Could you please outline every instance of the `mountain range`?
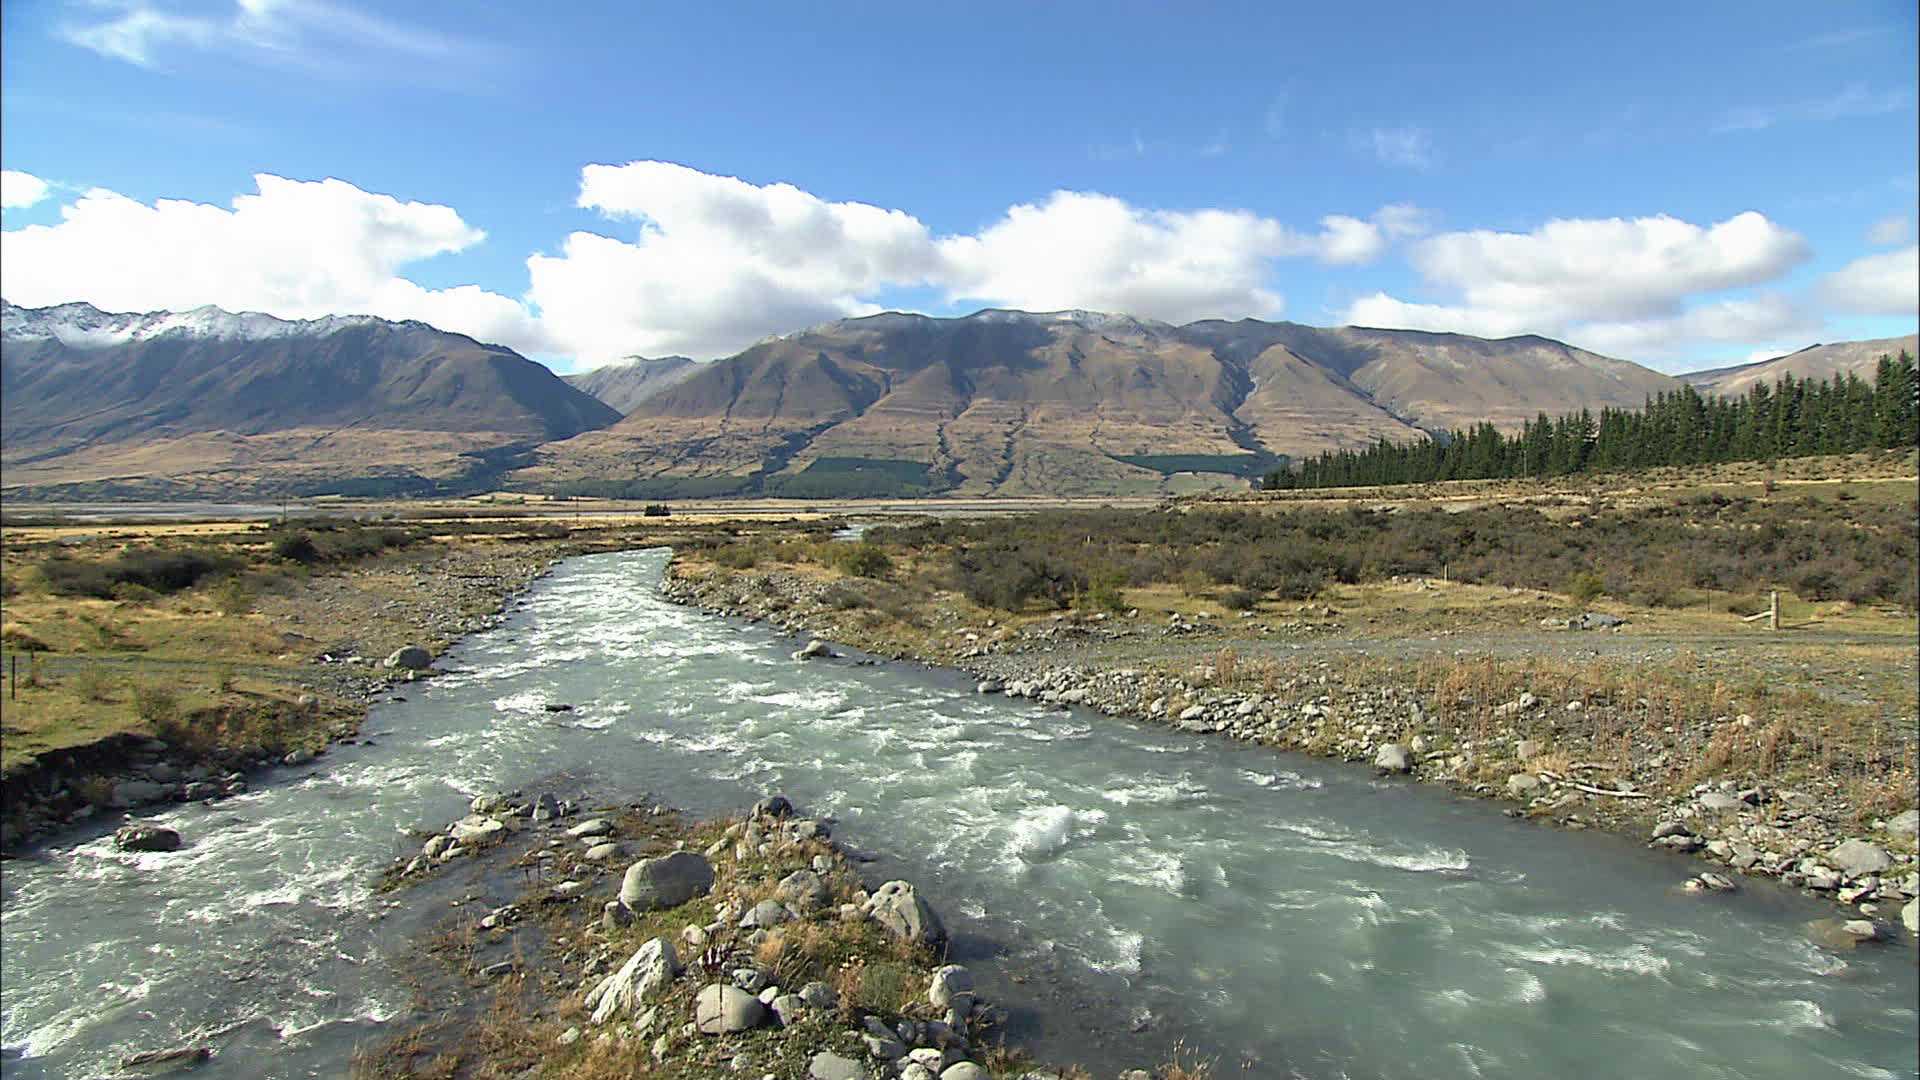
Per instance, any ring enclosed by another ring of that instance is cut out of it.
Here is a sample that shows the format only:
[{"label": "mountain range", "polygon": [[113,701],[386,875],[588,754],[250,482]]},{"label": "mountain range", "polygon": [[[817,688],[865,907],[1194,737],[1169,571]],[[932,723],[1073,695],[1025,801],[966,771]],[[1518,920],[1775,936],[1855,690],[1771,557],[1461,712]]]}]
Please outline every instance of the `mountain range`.
[{"label": "mountain range", "polygon": [[218,493],[285,494],[333,490],[402,495],[483,481],[535,446],[613,424],[621,414],[513,351],[421,324],[354,316],[295,322],[204,307],[185,313],[107,314],[81,303],[34,310],[5,304],[0,310],[0,461],[6,487],[111,483],[124,493],[157,496]]},{"label": "mountain range", "polygon": [[1290,323],[1202,321],[1181,326],[1083,310],[1041,314],[991,310],[956,319],[892,313],[833,322],[759,343],[736,356],[712,362],[639,403],[619,424],[541,447],[522,478],[545,487],[708,495],[742,488],[807,494],[824,487],[1010,495],[1142,493],[1158,490],[1177,473],[1252,474],[1280,457],[1422,434],[1486,420],[1510,427],[1541,412],[1642,403],[1648,394],[1680,385],[1668,376],[1536,336],[1490,341],[1458,335],[1351,328],[1319,329]]},{"label": "mountain range", "polygon": [[[985,311],[953,319],[892,312],[834,322],[763,341],[726,360],[639,359],[564,378],[508,349],[423,325],[354,315],[299,322],[205,308],[183,313],[107,314],[82,303],[30,310],[5,304],[0,324],[0,391],[5,397],[0,479],[12,497],[224,497],[322,493],[396,495],[508,489],[653,497],[698,495],[1139,494],[1238,483],[1286,457],[1491,423],[1509,430],[1540,413],[1641,405],[1648,395],[1681,387],[1682,380],[1539,336],[1488,340],[1461,335],[1240,320],[1172,325],[1115,313]],[[1863,364],[1913,338],[1820,347],[1767,363],[1685,377],[1723,392],[1739,392],[1771,364],[1798,374]]]}]

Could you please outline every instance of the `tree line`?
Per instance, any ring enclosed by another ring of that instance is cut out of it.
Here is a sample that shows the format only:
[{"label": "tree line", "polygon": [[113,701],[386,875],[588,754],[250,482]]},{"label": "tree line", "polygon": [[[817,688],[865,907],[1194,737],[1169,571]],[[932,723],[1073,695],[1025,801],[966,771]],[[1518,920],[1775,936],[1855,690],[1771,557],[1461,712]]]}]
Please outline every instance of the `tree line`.
[{"label": "tree line", "polygon": [[1785,376],[1772,385],[1756,384],[1743,396],[1703,395],[1691,385],[1650,397],[1641,410],[1603,408],[1596,418],[1588,409],[1551,419],[1544,412],[1510,436],[1488,423],[1411,443],[1379,442],[1362,450],[1328,452],[1267,474],[1262,485],[1269,490],[1405,484],[1446,480],[1561,476],[1586,472],[1843,453],[1917,445],[1920,440],[1920,387],[1913,356],[1881,356],[1871,385],[1854,373],[1816,381]]}]

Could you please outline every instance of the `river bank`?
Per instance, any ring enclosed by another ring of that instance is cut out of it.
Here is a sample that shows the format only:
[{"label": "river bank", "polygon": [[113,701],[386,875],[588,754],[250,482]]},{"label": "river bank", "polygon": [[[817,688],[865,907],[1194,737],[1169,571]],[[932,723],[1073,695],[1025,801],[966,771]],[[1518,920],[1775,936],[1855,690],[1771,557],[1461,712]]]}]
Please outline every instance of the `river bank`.
[{"label": "river bank", "polygon": [[1911,765],[1895,755],[1877,784],[1846,783],[1819,773],[1811,733],[1796,733],[1786,715],[1761,718],[1729,708],[1723,687],[1663,686],[1645,671],[1494,656],[1370,657],[1365,648],[1290,657],[1223,634],[1221,620],[1174,617],[1164,623],[1078,612],[1007,623],[953,607],[885,610],[847,598],[868,582],[821,568],[742,571],[683,557],[670,566],[662,593],[675,602],[884,655],[957,668],[979,679],[979,691],[1090,709],[1173,728],[1367,765],[1380,772],[1512,804],[1508,813],[1574,830],[1599,829],[1720,864],[1730,873],[1683,871],[1689,891],[1729,891],[1743,875],[1774,879],[1845,906],[1850,916],[1824,936],[1844,947],[1920,930]]},{"label": "river bank", "polygon": [[[209,644],[199,657],[162,652],[27,653],[27,701],[14,700],[9,710],[35,710],[37,697],[56,697],[76,685],[75,702],[49,701],[47,709],[104,710],[130,699],[134,716],[95,738],[68,738],[35,755],[11,755],[3,777],[4,813],[0,815],[0,853],[15,855],[63,834],[179,802],[223,799],[242,794],[269,769],[308,767],[331,747],[354,742],[370,705],[431,672],[431,663],[460,637],[497,625],[511,600],[567,555],[605,548],[606,540],[547,539],[512,542],[490,540],[446,543],[309,574],[291,586],[251,596],[245,612],[211,613],[243,628]],[[91,617],[126,621],[130,614],[122,601]],[[23,735],[17,711],[9,716],[9,738]],[[23,638],[32,633],[16,621],[17,606],[7,624]]]}]

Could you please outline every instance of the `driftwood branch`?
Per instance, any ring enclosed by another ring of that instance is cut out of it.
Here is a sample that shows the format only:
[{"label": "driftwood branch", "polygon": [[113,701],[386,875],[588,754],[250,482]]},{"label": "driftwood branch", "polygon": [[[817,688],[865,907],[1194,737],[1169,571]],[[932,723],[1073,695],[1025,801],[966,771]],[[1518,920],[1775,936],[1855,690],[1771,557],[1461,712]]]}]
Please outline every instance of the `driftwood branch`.
[{"label": "driftwood branch", "polygon": [[1597,787],[1576,782],[1569,781],[1568,785],[1580,791],[1591,794],[1623,798],[1651,798],[1650,793],[1631,791],[1624,791]]}]

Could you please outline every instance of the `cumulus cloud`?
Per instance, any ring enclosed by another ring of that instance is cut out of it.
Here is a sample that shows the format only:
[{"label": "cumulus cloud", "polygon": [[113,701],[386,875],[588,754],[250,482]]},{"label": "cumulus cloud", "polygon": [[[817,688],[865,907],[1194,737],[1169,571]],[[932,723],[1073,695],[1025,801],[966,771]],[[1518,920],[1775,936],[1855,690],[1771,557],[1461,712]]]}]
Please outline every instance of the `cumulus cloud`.
[{"label": "cumulus cloud", "polygon": [[1311,259],[1331,266],[1364,264],[1426,228],[1422,211],[1399,203],[1368,216],[1326,215],[1309,231],[1241,209],[1158,210],[1099,193],[1064,191],[1011,207],[976,232],[937,236],[910,213],[860,202],[830,201],[786,183],[757,184],[664,161],[583,168],[577,204],[605,218],[606,229],[572,232],[553,250],[528,257],[528,292],[519,298],[469,286],[429,290],[406,278],[410,263],[478,245],[485,235],[451,208],[369,193],[341,180],[306,182],[261,174],[257,193],[236,197],[230,207],[174,200],[145,204],[110,191],[91,190],[64,208],[60,223],[8,231],[8,299],[34,306],[79,299],[113,310],[183,309],[208,304],[298,318],[350,312],[414,319],[542,355],[563,355],[586,367],[631,354],[728,355],[760,338],[832,319],[873,313],[891,290],[926,289],[950,301],[1039,310],[1091,307],[1170,321],[1279,315],[1285,301],[1270,285],[1277,259]]},{"label": "cumulus cloud", "polygon": [[1702,296],[1777,280],[1810,255],[1804,239],[1756,212],[1747,212],[1707,227],[1668,217],[1554,220],[1528,233],[1476,230],[1440,234],[1416,243],[1410,251],[1413,265],[1430,285],[1458,297],[1454,303],[1415,303],[1378,292],[1353,302],[1344,314],[1348,323],[1498,336],[1532,333],[1569,337],[1588,347],[1625,352],[1660,352],[1683,342],[1752,340],[1808,324],[1805,313],[1779,295],[1693,303]]},{"label": "cumulus cloud", "polygon": [[399,275],[404,266],[437,255],[465,250],[484,240],[485,233],[463,221],[453,208],[369,193],[339,179],[305,182],[259,173],[256,193],[237,197],[226,207],[181,200],[159,200],[149,205],[105,189],[92,189],[61,209],[61,222],[6,231],[7,299],[31,307],[82,299],[110,311],[184,310],[207,304],[298,319],[351,312],[424,321],[489,340],[538,349],[544,341],[519,301],[470,286],[430,291]]},{"label": "cumulus cloud", "polygon": [[866,297],[886,287],[925,283],[938,264],[932,238],[923,224],[903,212],[855,202],[828,202],[788,184],[758,185],[665,162],[645,161],[616,166],[592,165],[583,170],[578,205],[639,226],[632,241],[579,231],[567,237],[559,254],[530,257],[531,298],[561,349],[593,362],[631,353],[709,356],[729,353],[760,337],[817,322],[874,311]]},{"label": "cumulus cloud", "polygon": [[1059,191],[1040,204],[1019,204],[978,233],[940,239],[938,279],[951,302],[976,301],[1031,310],[1083,308],[1126,312],[1175,323],[1216,316],[1275,316],[1285,308],[1283,298],[1265,286],[1273,259],[1304,257],[1346,266],[1376,259],[1387,246],[1380,225],[1341,214],[1323,217],[1318,233],[1301,233],[1273,219],[1238,210],[1167,211],[1142,209],[1117,198],[1096,193]]},{"label": "cumulus cloud", "polygon": [[15,170],[0,170],[0,208],[22,208],[35,205],[49,195],[50,185],[35,175]]},{"label": "cumulus cloud", "polygon": [[1861,257],[1822,279],[1818,288],[1819,295],[1832,306],[1849,312],[1888,315],[1914,315],[1920,308],[1920,246],[1911,245],[1903,249]]},{"label": "cumulus cloud", "polygon": [[1411,207],[1388,207],[1372,220],[1330,214],[1312,234],[1240,210],[1151,211],[1099,193],[1060,191],[1037,203],[1020,203],[977,232],[939,237],[908,213],[857,202],[830,202],[787,184],[760,185],[664,162],[644,161],[584,169],[578,205],[638,226],[632,240],[576,231],[557,254],[530,258],[531,298],[557,344],[590,363],[635,352],[722,356],[761,337],[832,318],[872,313],[875,295],[892,288],[933,287],[950,300],[1038,310],[1081,308],[1122,311],[1173,322],[1215,316],[1277,315],[1285,301],[1267,286],[1274,259],[1299,257],[1345,266],[1377,258],[1419,213]]}]

